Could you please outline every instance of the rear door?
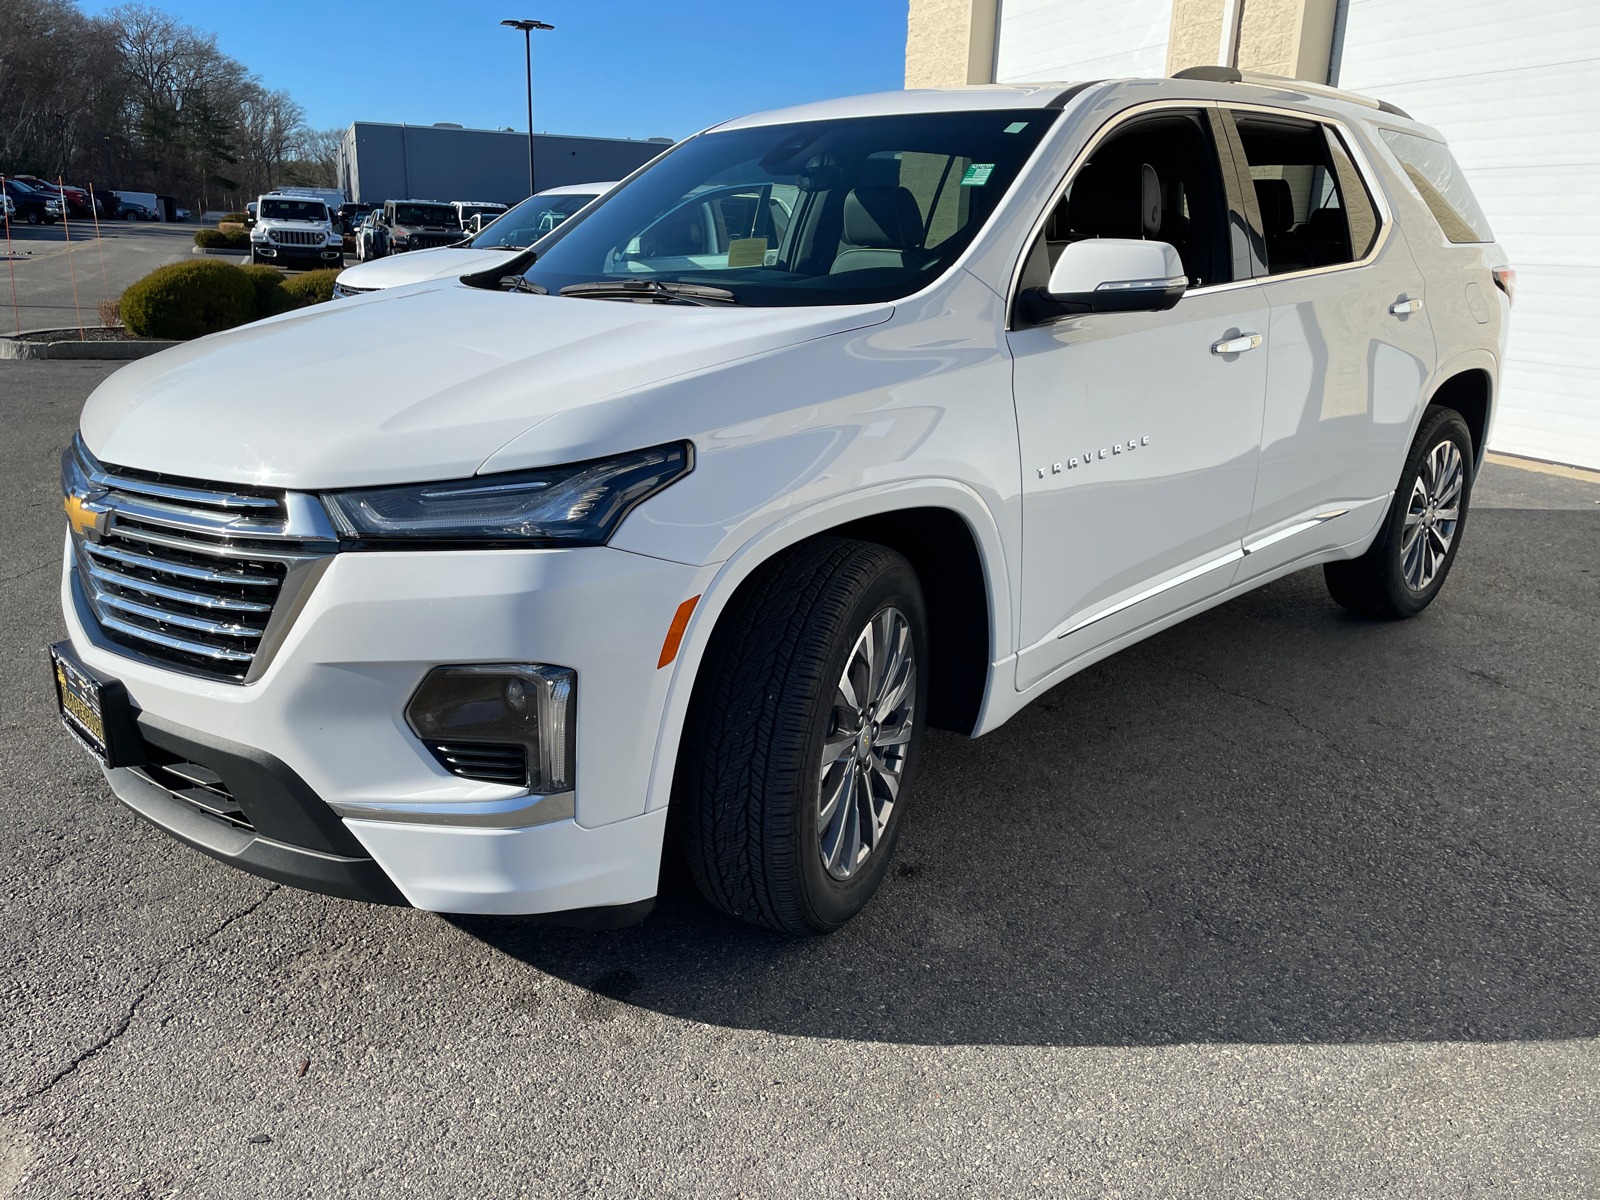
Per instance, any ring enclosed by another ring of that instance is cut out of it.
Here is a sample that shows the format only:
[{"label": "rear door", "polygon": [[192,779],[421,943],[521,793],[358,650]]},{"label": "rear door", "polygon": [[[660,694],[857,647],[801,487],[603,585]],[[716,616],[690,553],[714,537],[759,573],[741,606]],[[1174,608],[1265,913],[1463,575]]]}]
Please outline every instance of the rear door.
[{"label": "rear door", "polygon": [[[1023,558],[1022,635],[1016,685],[1022,691],[1107,644],[1224,590],[1234,579],[1255,485],[1267,359],[1261,346],[1269,314],[1260,286],[1250,278],[1248,251],[1230,241],[1229,176],[1221,172],[1209,109],[1197,104],[1145,111],[1101,135],[1032,246],[1021,287],[1041,285],[1065,245],[1082,237],[1151,237],[1178,247],[1192,290],[1169,312],[1093,314],[1030,327],[1015,319],[1008,340],[1014,359],[1014,388],[1023,478]],[[1162,210],[1153,233],[1141,219],[1137,182],[1148,165],[1161,185]],[[1242,340],[1247,349],[1219,353],[1220,344]]]},{"label": "rear door", "polygon": [[1266,109],[1237,107],[1226,114],[1243,184],[1253,202],[1262,287],[1271,309],[1266,358],[1268,381],[1255,504],[1243,545],[1247,555],[1240,578],[1262,574],[1367,536],[1382,517],[1399,474],[1436,355],[1422,278],[1353,134],[1339,124]]}]

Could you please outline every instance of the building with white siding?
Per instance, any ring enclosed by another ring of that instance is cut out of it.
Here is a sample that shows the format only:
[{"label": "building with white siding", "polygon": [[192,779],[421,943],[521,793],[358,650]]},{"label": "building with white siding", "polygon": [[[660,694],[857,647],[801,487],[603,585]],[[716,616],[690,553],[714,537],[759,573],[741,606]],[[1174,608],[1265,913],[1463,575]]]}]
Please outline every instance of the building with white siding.
[{"label": "building with white siding", "polygon": [[1600,197],[1600,3],[1562,0],[1244,0],[910,0],[906,87],[1167,75],[1191,65],[1220,64],[1336,85],[1390,101],[1444,133],[1518,273],[1517,297],[1491,448],[1519,455],[1600,468],[1600,291],[1580,282],[1600,268],[1600,229],[1579,216]]}]

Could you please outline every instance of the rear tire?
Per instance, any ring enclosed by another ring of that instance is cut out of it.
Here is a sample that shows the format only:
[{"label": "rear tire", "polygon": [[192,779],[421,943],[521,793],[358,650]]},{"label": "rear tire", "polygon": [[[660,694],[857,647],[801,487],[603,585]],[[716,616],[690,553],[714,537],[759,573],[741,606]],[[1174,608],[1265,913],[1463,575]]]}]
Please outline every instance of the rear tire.
[{"label": "rear tire", "polygon": [[1442,589],[1461,543],[1471,493],[1474,456],[1471,434],[1463,418],[1452,409],[1432,405],[1425,413],[1380,532],[1370,549],[1358,559],[1324,564],[1325,581],[1334,600],[1347,609],[1366,616],[1389,619],[1406,619],[1424,611]]},{"label": "rear tire", "polygon": [[708,902],[740,919],[793,935],[832,933],[863,908],[880,885],[897,841],[926,723],[928,660],[925,607],[917,575],[904,557],[880,545],[819,537],[780,553],[743,584],[717,624],[695,682],[675,777],[674,795],[689,871]]}]

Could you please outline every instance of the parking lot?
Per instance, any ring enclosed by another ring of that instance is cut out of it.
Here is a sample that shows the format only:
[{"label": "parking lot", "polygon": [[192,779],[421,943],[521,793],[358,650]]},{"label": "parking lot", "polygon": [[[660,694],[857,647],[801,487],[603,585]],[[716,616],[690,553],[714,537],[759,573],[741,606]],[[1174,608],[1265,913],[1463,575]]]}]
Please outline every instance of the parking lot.
[{"label": "parking lot", "polygon": [[[12,333],[19,327],[24,330],[74,327],[80,318],[90,328],[100,325],[96,305],[108,296],[119,297],[125,288],[159,266],[192,258],[194,234],[201,226],[195,224],[101,221],[97,233],[94,221],[75,219],[67,225],[31,226],[18,222],[12,223],[10,260],[0,281],[0,333]],[[225,261],[246,262],[244,253],[220,257]],[[18,304],[11,304],[13,276]]]},{"label": "parking lot", "polygon": [[671,870],[657,911],[638,927],[602,934],[340,902],[236,873],[165,837],[122,808],[56,721],[42,647],[65,634],[56,602],[62,525],[55,465],[84,398],[112,364],[0,362],[5,549],[0,577],[3,900],[5,1050],[0,1196],[555,1196],[1592,1197],[1600,1194],[1600,835],[1595,820],[1600,743],[1600,486],[1578,477],[1491,464],[1481,477],[1459,562],[1439,602],[1406,624],[1364,622],[1334,606],[1313,569],[1223,606],[1083,672],[984,740],[933,734],[894,871],[864,916],[828,940],[792,941],[714,915]]}]

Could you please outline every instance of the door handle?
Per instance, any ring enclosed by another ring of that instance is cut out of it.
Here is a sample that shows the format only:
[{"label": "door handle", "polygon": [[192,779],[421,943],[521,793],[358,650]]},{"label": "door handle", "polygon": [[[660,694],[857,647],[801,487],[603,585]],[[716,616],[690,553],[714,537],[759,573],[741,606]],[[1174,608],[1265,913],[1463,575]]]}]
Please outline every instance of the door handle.
[{"label": "door handle", "polygon": [[1403,315],[1419,311],[1423,308],[1423,301],[1419,299],[1411,299],[1394,303],[1389,306],[1388,311],[1391,315]]},{"label": "door handle", "polygon": [[1216,343],[1211,346],[1211,353],[1219,355],[1225,355],[1242,353],[1258,347],[1262,344],[1263,339],[1261,335],[1254,333],[1247,333],[1231,339],[1225,339]]}]

